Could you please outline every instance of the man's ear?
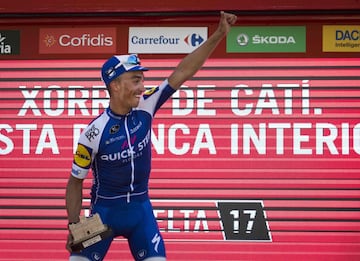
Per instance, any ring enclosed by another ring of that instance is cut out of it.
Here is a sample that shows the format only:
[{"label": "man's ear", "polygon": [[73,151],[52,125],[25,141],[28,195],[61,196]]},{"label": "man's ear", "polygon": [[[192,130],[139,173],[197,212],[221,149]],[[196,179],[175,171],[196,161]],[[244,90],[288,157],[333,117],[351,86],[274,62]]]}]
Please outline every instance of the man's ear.
[{"label": "man's ear", "polygon": [[118,89],[119,83],[118,85],[119,81],[120,80],[116,79],[114,80],[111,82],[110,81],[109,87],[109,91],[112,92],[116,91],[117,87]]}]

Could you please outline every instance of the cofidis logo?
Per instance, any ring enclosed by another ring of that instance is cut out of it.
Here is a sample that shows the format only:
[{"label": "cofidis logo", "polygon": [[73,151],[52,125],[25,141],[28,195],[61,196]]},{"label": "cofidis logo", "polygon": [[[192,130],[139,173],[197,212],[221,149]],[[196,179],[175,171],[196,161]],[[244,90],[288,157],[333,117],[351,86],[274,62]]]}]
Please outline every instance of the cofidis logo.
[{"label": "cofidis logo", "polygon": [[129,47],[128,53],[190,53],[200,45],[207,39],[207,27],[129,27],[129,39],[128,43]]},{"label": "cofidis logo", "polygon": [[66,53],[70,54],[79,53],[116,53],[116,28],[41,28],[39,35],[39,54],[61,54]]},{"label": "cofidis logo", "polygon": [[323,25],[323,40],[322,44],[323,48],[323,52],[360,52],[360,25]]}]

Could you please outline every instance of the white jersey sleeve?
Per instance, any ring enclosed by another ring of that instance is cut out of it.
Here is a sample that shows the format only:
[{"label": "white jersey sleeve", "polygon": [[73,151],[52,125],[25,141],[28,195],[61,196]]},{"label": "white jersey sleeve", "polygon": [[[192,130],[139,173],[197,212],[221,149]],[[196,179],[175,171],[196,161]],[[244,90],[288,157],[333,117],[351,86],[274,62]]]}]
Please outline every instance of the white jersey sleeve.
[{"label": "white jersey sleeve", "polygon": [[95,156],[97,153],[101,138],[103,130],[103,126],[105,126],[107,121],[109,118],[106,113],[102,113],[102,114],[90,123],[82,132],[80,136],[75,154],[73,159],[72,170],[72,175],[77,178],[82,179],[86,178],[88,174],[90,168]]}]

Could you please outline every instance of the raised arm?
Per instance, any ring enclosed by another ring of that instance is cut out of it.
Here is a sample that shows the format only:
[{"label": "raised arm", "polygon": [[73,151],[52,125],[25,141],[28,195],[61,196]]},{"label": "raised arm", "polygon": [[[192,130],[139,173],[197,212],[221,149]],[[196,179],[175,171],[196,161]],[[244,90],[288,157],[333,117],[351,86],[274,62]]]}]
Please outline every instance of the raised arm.
[{"label": "raised arm", "polygon": [[206,60],[211,54],[222,39],[226,36],[230,29],[231,25],[235,24],[237,17],[236,15],[228,13],[221,11],[219,24],[217,30],[200,46],[191,53],[186,56],[178,65],[174,71],[168,79],[170,85],[175,89],[179,89],[183,83],[192,77],[202,66]]}]

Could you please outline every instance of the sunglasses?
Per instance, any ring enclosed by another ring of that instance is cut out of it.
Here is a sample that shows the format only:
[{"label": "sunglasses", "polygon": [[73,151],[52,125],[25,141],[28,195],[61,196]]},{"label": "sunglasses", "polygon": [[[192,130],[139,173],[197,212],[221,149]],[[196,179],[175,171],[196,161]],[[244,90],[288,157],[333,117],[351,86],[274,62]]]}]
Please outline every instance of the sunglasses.
[{"label": "sunglasses", "polygon": [[106,72],[106,74],[108,77],[112,77],[114,75],[116,70],[120,67],[124,65],[141,65],[140,60],[137,54],[132,54],[130,55],[125,55],[121,57],[121,59],[118,64],[117,64],[113,67],[109,68]]},{"label": "sunglasses", "polygon": [[124,64],[136,65],[140,65],[140,60],[137,54],[130,54],[132,55],[128,55],[127,59],[124,61],[120,61]]},{"label": "sunglasses", "polygon": [[116,69],[122,65],[124,64],[127,65],[140,65],[140,60],[137,54],[133,54],[129,55],[126,55],[122,56],[120,62],[113,68]]}]

